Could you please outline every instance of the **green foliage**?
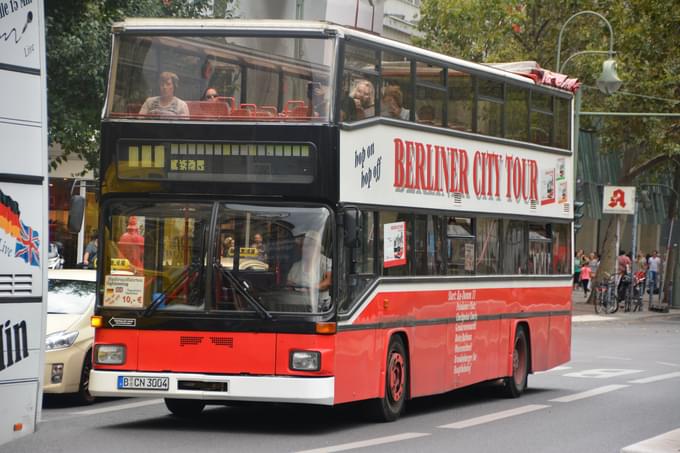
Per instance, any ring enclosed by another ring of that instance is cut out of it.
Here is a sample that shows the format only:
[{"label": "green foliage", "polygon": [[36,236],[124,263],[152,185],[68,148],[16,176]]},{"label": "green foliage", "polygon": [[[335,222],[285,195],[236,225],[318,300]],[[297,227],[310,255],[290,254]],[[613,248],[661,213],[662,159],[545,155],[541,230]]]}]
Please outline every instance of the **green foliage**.
[{"label": "green foliage", "polygon": [[[449,55],[480,62],[535,60],[543,67],[555,70],[559,30],[574,13],[587,10],[595,11],[605,17],[612,24],[619,75],[625,82],[620,93],[608,97],[593,88],[606,55],[586,54],[570,59],[565,67],[564,62],[577,51],[609,51],[610,33],[604,21],[592,14],[579,15],[568,23],[562,36],[560,65],[565,73],[579,78],[584,83],[582,109],[589,111],[640,112],[680,112],[680,103],[651,98],[680,99],[680,52],[676,51],[680,38],[680,11],[675,0],[634,0],[630,1],[600,0],[557,2],[506,0],[423,0],[419,28],[425,35],[415,43]],[[581,127],[600,128],[605,152],[626,153],[624,171],[635,170],[648,161],[659,163],[654,157],[664,153],[670,157],[679,153],[680,125],[676,119],[641,117],[581,118]],[[648,97],[630,96],[624,92],[643,94]],[[668,167],[659,166],[661,173]]]},{"label": "green foliage", "polygon": [[[86,160],[88,169],[97,169],[98,163],[100,116],[103,108],[110,55],[111,38],[110,33],[112,23],[127,17],[193,17],[204,16],[211,12],[208,8],[210,0],[47,0],[45,5],[46,15],[46,27],[49,138],[50,144],[59,144],[63,150],[63,156],[49,163],[53,169],[72,152]],[[220,4],[228,4],[231,0],[222,0]]]}]

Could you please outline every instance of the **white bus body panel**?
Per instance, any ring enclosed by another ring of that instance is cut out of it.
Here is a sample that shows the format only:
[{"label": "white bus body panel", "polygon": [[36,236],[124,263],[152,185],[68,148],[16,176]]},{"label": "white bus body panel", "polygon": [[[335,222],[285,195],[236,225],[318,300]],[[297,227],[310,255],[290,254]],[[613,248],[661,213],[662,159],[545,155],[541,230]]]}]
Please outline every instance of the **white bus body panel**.
[{"label": "white bus body panel", "polygon": [[[470,137],[446,135],[388,125],[377,125],[353,130],[340,130],[340,200],[344,203],[357,203],[395,207],[426,207],[436,209],[494,215],[502,214],[531,216],[569,220],[573,218],[573,177],[572,158],[569,152],[547,148],[529,147],[525,145],[481,140],[470,133]],[[443,147],[443,154],[437,154],[437,147]],[[456,181],[445,187],[447,179]],[[407,152],[411,162],[406,166]],[[396,149],[402,147],[403,155]]]},{"label": "white bus body panel", "polygon": [[5,2],[0,15],[0,157],[0,190],[2,194],[0,203],[0,355],[0,445],[30,434],[35,430],[41,411],[44,339],[47,253],[49,241],[48,212],[47,110],[46,97],[45,42],[43,0]]}]

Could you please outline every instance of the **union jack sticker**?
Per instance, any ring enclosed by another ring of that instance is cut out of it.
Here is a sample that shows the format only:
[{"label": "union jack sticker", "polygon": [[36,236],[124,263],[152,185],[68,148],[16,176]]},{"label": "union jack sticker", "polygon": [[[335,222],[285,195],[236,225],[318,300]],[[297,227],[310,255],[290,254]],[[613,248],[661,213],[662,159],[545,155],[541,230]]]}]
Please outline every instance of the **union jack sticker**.
[{"label": "union jack sticker", "polygon": [[15,257],[22,259],[27,263],[28,263],[32,266],[40,267],[40,237],[38,231],[37,231],[21,222],[20,236],[16,242]]}]

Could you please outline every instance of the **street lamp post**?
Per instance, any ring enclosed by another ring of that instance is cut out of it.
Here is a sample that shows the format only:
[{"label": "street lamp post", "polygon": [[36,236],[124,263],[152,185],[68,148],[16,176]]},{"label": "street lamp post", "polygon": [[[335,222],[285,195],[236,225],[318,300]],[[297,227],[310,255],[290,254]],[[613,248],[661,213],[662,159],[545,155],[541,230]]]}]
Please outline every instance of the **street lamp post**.
[{"label": "street lamp post", "polygon": [[[574,57],[586,54],[607,54],[608,58],[603,64],[603,70],[596,82],[598,89],[607,95],[611,95],[619,89],[622,83],[616,72],[616,63],[613,57],[615,53],[613,46],[614,39],[613,30],[608,20],[602,15],[594,11],[586,10],[575,13],[565,21],[560,30],[558,37],[556,63],[556,70],[562,74],[567,63]],[[586,50],[577,52],[571,55],[560,65],[562,37],[565,29],[569,22],[579,16],[587,14],[593,15],[605,22],[609,31],[610,39],[608,50]],[[577,90],[575,94],[574,106],[573,125],[574,160],[577,164],[574,173],[575,177],[578,164],[577,156],[578,146],[579,121],[581,98],[581,91]]]},{"label": "street lamp post", "polygon": [[[603,64],[603,70],[596,82],[598,89],[607,95],[611,95],[619,89],[622,83],[616,73],[616,64],[614,58],[614,50],[613,45],[614,39],[613,30],[608,20],[602,15],[596,12],[588,10],[584,10],[574,14],[567,19],[562,26],[558,35],[556,69],[559,73],[563,73],[564,68],[569,61],[574,57],[586,54],[607,54],[608,57]],[[575,18],[586,14],[595,16],[605,22],[609,31],[610,38],[609,49],[605,51],[601,50],[585,50],[577,52],[571,55],[560,65],[561,46],[562,42],[562,36],[567,25]],[[572,141],[573,145],[574,175],[574,182],[577,178],[578,160],[578,139],[580,126],[579,115],[581,108],[581,90],[577,90],[574,97],[573,122],[573,136]],[[619,240],[619,233],[617,230],[617,245]],[[613,261],[616,263],[616,256]]]},{"label": "street lamp post", "polygon": [[[556,64],[556,69],[559,73],[563,73],[564,68],[569,61],[574,57],[586,54],[607,54],[608,58],[603,64],[603,70],[596,82],[598,89],[607,95],[612,94],[618,90],[622,83],[616,72],[616,64],[613,58],[615,52],[613,48],[614,37],[611,25],[607,19],[602,15],[594,11],[586,10],[575,13],[565,21],[560,30],[558,37]],[[610,37],[609,49],[605,51],[603,50],[586,50],[577,52],[571,55],[560,66],[562,36],[566,27],[572,19],[585,14],[594,15],[604,21],[608,28]],[[578,138],[580,123],[579,119],[581,102],[581,91],[577,89],[574,99],[573,126],[573,158],[575,163],[574,174],[575,181],[578,164]]]},{"label": "street lamp post", "polygon": [[[568,18],[562,26],[558,38],[558,42],[556,64],[557,71],[561,73],[569,60],[577,56],[585,54],[608,54],[608,59],[603,62],[603,70],[596,82],[597,87],[605,94],[612,94],[618,90],[622,83],[616,72],[616,63],[613,57],[615,53],[613,49],[613,40],[614,42],[613,30],[610,23],[603,15],[593,11],[586,10],[574,14]],[[609,51],[595,50],[586,50],[577,52],[568,57],[562,65],[560,65],[561,45],[563,32],[567,25],[572,19],[585,14],[594,15],[604,21],[608,28],[610,36]]]}]

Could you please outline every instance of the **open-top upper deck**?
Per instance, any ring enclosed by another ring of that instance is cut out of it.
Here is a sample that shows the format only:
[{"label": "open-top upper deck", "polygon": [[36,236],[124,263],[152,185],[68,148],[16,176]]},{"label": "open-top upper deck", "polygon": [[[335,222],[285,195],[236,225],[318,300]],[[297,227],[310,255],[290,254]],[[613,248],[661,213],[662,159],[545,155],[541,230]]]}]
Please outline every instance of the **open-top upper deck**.
[{"label": "open-top upper deck", "polygon": [[[344,27],[323,22],[281,21],[154,19],[130,19],[113,25],[114,46],[108,95],[104,114],[105,120],[186,121],[212,122],[348,124],[388,118],[568,150],[570,146],[571,89],[575,87],[574,81],[563,76],[551,77],[534,64],[497,67],[469,62]],[[556,84],[570,89],[557,89]]]}]

